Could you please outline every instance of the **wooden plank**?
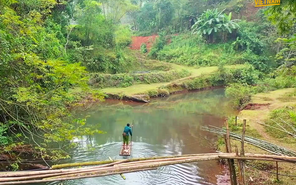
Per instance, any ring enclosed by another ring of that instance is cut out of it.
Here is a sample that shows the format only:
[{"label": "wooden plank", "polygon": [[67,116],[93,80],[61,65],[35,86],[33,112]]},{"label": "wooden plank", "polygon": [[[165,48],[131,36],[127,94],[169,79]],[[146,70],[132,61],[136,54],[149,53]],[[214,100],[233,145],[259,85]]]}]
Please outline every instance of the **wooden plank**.
[{"label": "wooden plank", "polygon": [[122,145],[119,155],[122,156],[130,156],[131,154],[132,147],[131,143],[127,146],[125,146],[125,149],[123,145]]}]

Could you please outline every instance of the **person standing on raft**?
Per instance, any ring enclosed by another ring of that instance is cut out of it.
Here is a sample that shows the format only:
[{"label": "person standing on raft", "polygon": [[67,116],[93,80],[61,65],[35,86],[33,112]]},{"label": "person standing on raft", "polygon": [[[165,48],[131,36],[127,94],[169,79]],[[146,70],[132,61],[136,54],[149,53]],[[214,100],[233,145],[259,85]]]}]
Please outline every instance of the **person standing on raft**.
[{"label": "person standing on raft", "polygon": [[129,145],[129,134],[130,134],[132,138],[132,130],[129,123],[127,123],[127,127],[126,125],[124,129],[122,136],[123,134],[123,146],[124,148]]}]

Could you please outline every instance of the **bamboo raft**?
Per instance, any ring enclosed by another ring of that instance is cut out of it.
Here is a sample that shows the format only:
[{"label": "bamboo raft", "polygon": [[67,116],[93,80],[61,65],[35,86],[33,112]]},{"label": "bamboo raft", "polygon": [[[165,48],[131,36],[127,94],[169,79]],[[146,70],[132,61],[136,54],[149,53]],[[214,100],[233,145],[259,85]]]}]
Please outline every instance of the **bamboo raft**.
[{"label": "bamboo raft", "polygon": [[[246,154],[242,157],[234,153],[206,153],[202,154],[197,154],[177,156],[168,156],[145,158],[131,159],[115,160],[101,161],[81,163],[77,163],[58,165],[53,166],[51,170],[34,171],[12,172],[0,172],[0,185],[19,184],[27,184],[40,183],[78,179],[96,177],[119,174],[150,170],[154,170],[162,166],[172,165],[176,164],[189,163],[201,161],[205,161],[223,159],[255,160],[275,161],[296,163],[296,157],[281,156],[273,155],[251,154]],[[78,168],[64,169],[57,169],[59,168],[72,167],[76,166]],[[94,164],[98,166],[89,166]],[[86,165],[88,167],[81,167]]]},{"label": "bamboo raft", "polygon": [[131,154],[132,146],[131,141],[129,145],[125,147],[122,145],[119,155],[122,156],[130,156]]}]

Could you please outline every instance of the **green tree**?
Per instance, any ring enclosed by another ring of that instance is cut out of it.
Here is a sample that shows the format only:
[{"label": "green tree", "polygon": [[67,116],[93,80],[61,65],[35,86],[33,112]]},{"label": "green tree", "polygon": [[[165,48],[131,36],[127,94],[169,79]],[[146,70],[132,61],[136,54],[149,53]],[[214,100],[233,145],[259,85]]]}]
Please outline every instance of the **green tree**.
[{"label": "green tree", "polygon": [[156,26],[157,22],[156,16],[157,12],[154,8],[154,7],[152,3],[146,3],[136,15],[137,19],[136,19],[138,31],[143,32],[148,32],[148,34],[155,32],[156,32]]},{"label": "green tree", "polygon": [[174,14],[174,10],[173,6],[171,2],[166,0],[160,0],[162,1],[157,1],[155,5],[155,8],[157,12],[156,18],[157,26],[157,31],[163,30],[166,26],[167,28],[169,24],[170,25],[172,18]]},{"label": "green tree", "polygon": [[276,26],[278,31],[281,35],[280,38],[277,39],[277,43],[280,43],[280,50],[277,54],[277,59],[281,65],[292,66],[290,65],[295,65],[296,59],[296,25],[295,21],[296,17],[296,6],[295,1],[291,0],[287,0],[282,2],[280,6],[275,6],[268,8],[266,12],[265,12],[268,17],[269,20]]},{"label": "green tree", "polygon": [[[86,88],[85,68],[78,63],[70,64],[58,59],[64,57],[63,47],[58,38],[58,33],[50,29],[57,25],[48,18],[52,9],[56,5],[56,1],[15,1],[12,3],[1,7],[0,16],[0,82],[0,141],[5,144],[0,147],[2,152],[9,151],[13,145],[28,143],[34,143],[38,152],[43,157],[53,157],[58,158],[65,157],[63,148],[69,145],[69,141],[77,136],[95,132],[97,130],[83,129],[84,121],[71,119],[70,113],[67,107],[79,99],[79,96],[69,90],[75,86]],[[49,143],[59,143],[56,149],[49,149]],[[14,133],[14,137],[9,138],[9,133]]]},{"label": "green tree", "polygon": [[81,42],[83,46],[88,46],[93,45],[97,46],[99,45],[105,47],[105,48],[114,46],[113,29],[112,25],[107,21],[101,13],[102,13],[101,8],[101,4],[95,1],[91,0],[85,0],[84,3],[84,7],[79,9],[76,14],[77,23],[78,23],[75,33]]},{"label": "green tree", "polygon": [[139,9],[140,8],[129,0],[100,0],[102,3],[103,14],[107,20],[111,20],[113,23],[118,24],[123,17],[129,13],[133,12]]},{"label": "green tree", "polygon": [[271,22],[276,25],[280,33],[287,34],[295,33],[295,26],[296,8],[296,4],[294,0],[284,0],[286,1],[282,1],[280,6],[273,6],[267,9],[267,11],[265,12]]}]

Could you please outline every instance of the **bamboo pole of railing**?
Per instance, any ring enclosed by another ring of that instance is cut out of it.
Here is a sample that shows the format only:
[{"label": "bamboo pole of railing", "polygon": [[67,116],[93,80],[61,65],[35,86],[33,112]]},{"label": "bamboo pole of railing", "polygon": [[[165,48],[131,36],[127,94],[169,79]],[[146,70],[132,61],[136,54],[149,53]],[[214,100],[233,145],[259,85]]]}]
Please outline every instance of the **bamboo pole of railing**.
[{"label": "bamboo pole of railing", "polygon": [[[68,168],[74,167],[98,165],[112,163],[112,161],[108,160],[104,161],[100,161],[88,162],[75,163],[71,163],[55,165],[52,166],[51,169],[55,169]],[[127,162],[136,161],[147,160],[152,159],[150,160],[157,159],[175,158],[182,157],[200,156],[205,155],[203,154],[187,154],[185,155],[181,155],[183,156],[178,155],[172,156],[158,156],[146,158],[142,158],[126,159],[123,161]],[[114,162],[117,162],[122,161],[124,160],[114,160]],[[215,155],[218,153],[212,153],[208,155]],[[1,178],[1,174],[0,172],[0,176]]]},{"label": "bamboo pole of railing", "polygon": [[223,156],[219,156],[219,158],[224,159],[232,159],[249,160],[259,160],[266,161],[283,162],[296,163],[296,157],[282,156],[273,155],[257,154],[250,154],[246,153],[244,157],[238,156],[229,156],[225,155]]},{"label": "bamboo pole of railing", "polygon": [[[50,170],[35,171],[31,171],[13,172],[0,172],[0,178],[3,177],[15,177],[33,175],[52,174],[57,173],[74,172],[78,170],[85,170],[86,168],[67,169],[63,169],[57,170],[63,166],[69,167],[70,166],[77,167],[88,166],[87,170],[88,169],[90,169],[100,167],[106,167],[118,164],[130,162],[142,162],[140,161],[149,162],[157,159],[162,160],[171,160],[171,158],[183,158],[195,156],[201,156],[208,155],[206,156],[217,155],[226,155],[222,153],[209,153],[207,154],[191,154],[179,156],[164,156],[158,157],[140,158],[128,159],[118,160],[114,160],[114,162],[113,162],[109,160],[103,161],[87,162],[81,163],[77,163],[62,165],[58,165],[57,167],[59,168]],[[95,166],[89,167],[90,164],[94,164],[103,164],[105,165]]]},{"label": "bamboo pole of railing", "polygon": [[[71,172],[75,173],[76,171],[85,170],[89,170],[97,168],[99,166],[91,166],[93,167],[81,168],[63,169],[57,170],[59,169],[49,170],[35,171],[31,171],[13,172],[0,172],[0,179],[2,179],[2,177],[16,177],[27,176],[34,175],[51,174],[62,173]],[[99,165],[100,169],[102,167],[106,167],[126,162],[128,160],[120,160],[115,162],[103,165]]]},{"label": "bamboo pole of railing", "polygon": [[[274,154],[277,155],[283,155],[292,156],[296,156],[296,152],[282,147],[276,145],[263,140],[262,140],[248,136],[245,136],[245,142],[269,152]],[[202,129],[203,130],[218,134],[222,135],[226,134],[226,130],[213,126],[209,125],[211,126],[203,126]],[[241,141],[241,135],[231,132],[230,135],[231,138]]]}]

